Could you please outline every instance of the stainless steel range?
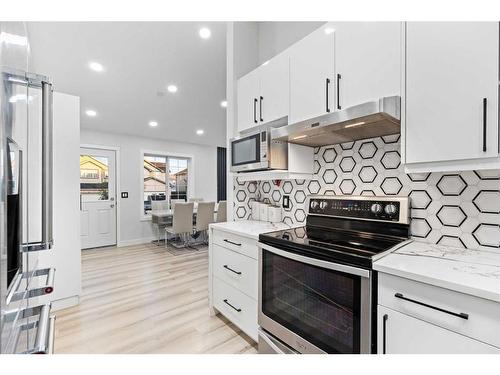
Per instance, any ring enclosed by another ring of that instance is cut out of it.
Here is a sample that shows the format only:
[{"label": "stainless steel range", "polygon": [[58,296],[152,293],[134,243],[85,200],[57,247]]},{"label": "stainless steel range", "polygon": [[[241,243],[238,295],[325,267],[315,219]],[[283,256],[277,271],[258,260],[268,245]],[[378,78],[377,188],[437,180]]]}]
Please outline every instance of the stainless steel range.
[{"label": "stainless steel range", "polygon": [[329,196],[310,196],[307,201],[308,213],[305,227],[261,234],[259,238],[259,353],[376,353],[376,325],[377,273],[371,268],[374,261],[409,241],[409,199],[404,197]]}]

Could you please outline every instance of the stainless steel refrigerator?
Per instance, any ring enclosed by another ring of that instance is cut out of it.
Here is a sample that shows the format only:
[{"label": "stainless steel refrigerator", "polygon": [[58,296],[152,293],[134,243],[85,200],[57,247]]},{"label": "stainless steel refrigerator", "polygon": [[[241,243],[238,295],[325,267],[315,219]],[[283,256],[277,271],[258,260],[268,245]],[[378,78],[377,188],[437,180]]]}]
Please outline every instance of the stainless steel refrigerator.
[{"label": "stainless steel refrigerator", "polygon": [[54,287],[55,269],[51,268],[38,269],[38,255],[40,251],[51,251],[53,243],[52,233],[52,85],[48,77],[30,72],[32,66],[26,24],[19,22],[0,22],[0,222],[0,353],[52,353],[56,317],[51,315],[50,304],[37,304],[38,297],[52,292]]}]

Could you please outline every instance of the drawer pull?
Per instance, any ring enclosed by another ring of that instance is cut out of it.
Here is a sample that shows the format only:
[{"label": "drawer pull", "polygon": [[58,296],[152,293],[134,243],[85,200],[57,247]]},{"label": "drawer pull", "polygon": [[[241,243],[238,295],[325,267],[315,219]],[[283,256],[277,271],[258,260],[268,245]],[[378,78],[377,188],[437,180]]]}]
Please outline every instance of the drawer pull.
[{"label": "drawer pull", "polygon": [[457,313],[437,307],[428,304],[415,300],[405,297],[404,295],[400,293],[396,293],[394,296],[397,298],[410,302],[423,306],[442,312],[458,317],[463,319],[468,320],[469,316],[468,314],[464,313]]},{"label": "drawer pull", "polygon": [[236,246],[241,246],[241,243],[236,243],[231,241],[227,239],[224,239],[224,242],[226,242]]},{"label": "drawer pull", "polygon": [[237,308],[230,303],[229,303],[227,299],[224,299],[223,302],[225,303],[236,311],[239,312],[243,311],[241,310],[243,309]]},{"label": "drawer pull", "polygon": [[228,270],[238,275],[241,275],[242,273],[243,272],[237,271],[231,268],[227,265],[224,265],[223,267]]}]

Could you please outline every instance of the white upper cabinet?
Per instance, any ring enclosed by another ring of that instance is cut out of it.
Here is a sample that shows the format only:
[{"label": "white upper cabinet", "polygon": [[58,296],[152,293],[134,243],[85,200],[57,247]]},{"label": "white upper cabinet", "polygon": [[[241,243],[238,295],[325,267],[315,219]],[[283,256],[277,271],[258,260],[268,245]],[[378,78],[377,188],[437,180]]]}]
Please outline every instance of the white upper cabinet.
[{"label": "white upper cabinet", "polygon": [[258,99],[260,88],[260,71],[255,70],[239,79],[237,83],[237,107],[238,127],[238,131],[242,131],[258,124]]},{"label": "white upper cabinet", "polygon": [[406,26],[406,64],[404,137],[401,143],[405,149],[403,153],[407,169],[412,168],[412,163],[432,163],[421,169],[436,170],[482,168],[493,160],[498,160],[498,95],[499,73],[499,22],[408,22]]},{"label": "white upper cabinet", "polygon": [[387,96],[400,95],[401,79],[401,22],[342,22],[331,24],[335,31],[335,67],[336,73],[334,85],[336,93],[335,110],[343,109]]},{"label": "white upper cabinet", "polygon": [[260,80],[259,115],[259,119],[260,123],[266,123],[288,116],[289,106],[289,55],[285,52],[275,57],[262,65],[259,69],[261,73]]},{"label": "white upper cabinet", "polygon": [[237,84],[238,118],[238,131],[242,131],[251,127],[270,122],[288,116],[289,96],[289,54],[285,52],[270,60],[248,74],[239,79]]},{"label": "white upper cabinet", "polygon": [[326,25],[310,34],[289,48],[290,58],[290,98],[289,123],[292,123],[322,115],[328,112],[334,111],[334,37],[335,31],[328,23]]}]

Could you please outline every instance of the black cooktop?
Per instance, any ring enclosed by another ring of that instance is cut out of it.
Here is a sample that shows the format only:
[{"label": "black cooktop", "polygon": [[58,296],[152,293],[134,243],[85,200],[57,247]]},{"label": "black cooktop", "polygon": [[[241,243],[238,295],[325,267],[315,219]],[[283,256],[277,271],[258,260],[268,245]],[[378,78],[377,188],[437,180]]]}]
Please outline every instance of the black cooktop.
[{"label": "black cooktop", "polygon": [[408,239],[408,225],[399,225],[393,224],[389,226],[385,223],[359,221],[359,220],[308,217],[308,222],[306,226],[262,234],[258,237],[260,242],[284,250],[324,260],[371,268],[374,256],[387,250]]}]

